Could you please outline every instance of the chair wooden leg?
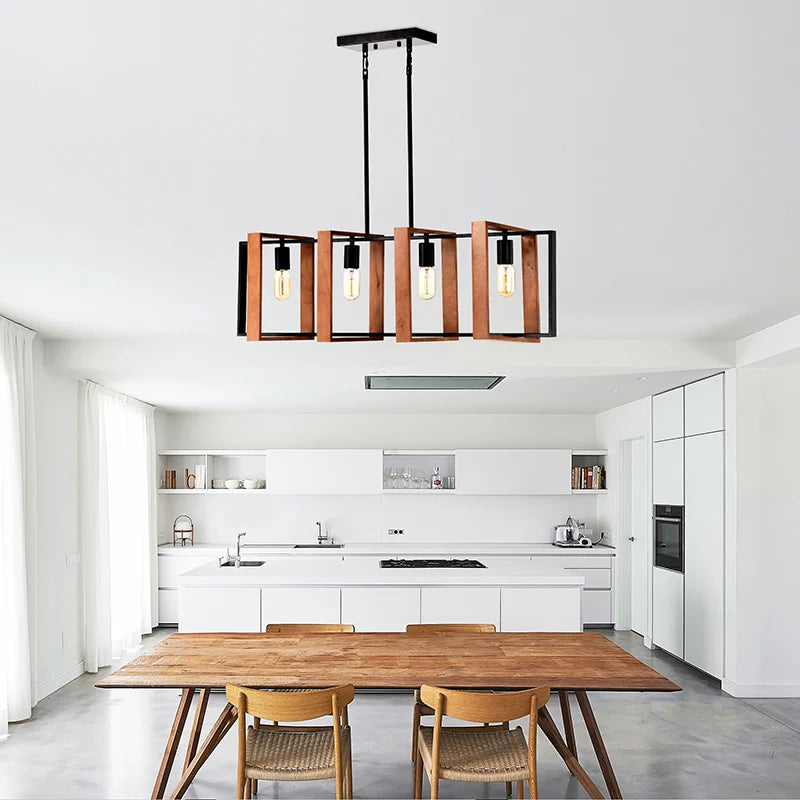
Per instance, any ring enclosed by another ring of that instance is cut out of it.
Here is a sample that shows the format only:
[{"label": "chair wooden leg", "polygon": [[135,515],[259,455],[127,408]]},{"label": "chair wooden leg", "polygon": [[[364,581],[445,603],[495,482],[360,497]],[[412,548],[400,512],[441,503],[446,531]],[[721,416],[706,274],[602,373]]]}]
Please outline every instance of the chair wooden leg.
[{"label": "chair wooden leg", "polygon": [[512,794],[512,783],[508,781],[505,784],[506,799],[507,798],[511,798]]},{"label": "chair wooden leg", "polygon": [[552,717],[545,706],[538,710],[538,723],[539,727],[586,791],[593,800],[603,800],[603,795],[594,783],[575,757],[569,750],[562,737]]},{"label": "chair wooden leg", "polygon": [[518,800],[523,800],[524,796],[524,781],[518,779],[517,784],[517,796]]},{"label": "chair wooden leg", "polygon": [[420,726],[421,716],[418,699],[418,690],[415,690],[414,695],[414,702],[412,728],[411,761],[415,764],[418,756],[417,739],[418,731]]},{"label": "chair wooden leg", "polygon": [[244,796],[245,800],[251,800],[252,783],[252,779],[247,778],[245,782],[245,791]]},{"label": "chair wooden leg", "polygon": [[421,800],[422,794],[422,777],[423,763],[418,753],[414,766],[414,787],[413,796],[415,800]]},{"label": "chair wooden leg", "polygon": [[346,766],[345,781],[345,796],[348,800],[352,800],[353,796],[352,762],[352,753],[349,753]]},{"label": "chair wooden leg", "polygon": [[538,797],[538,784],[535,778],[532,780],[529,779],[529,795],[532,800],[536,800]]},{"label": "chair wooden leg", "polygon": [[438,800],[439,794],[438,779],[439,778],[435,779],[431,778],[431,800]]},{"label": "chair wooden leg", "polygon": [[152,799],[163,798],[183,731],[190,709],[195,690],[194,688],[185,688],[182,692],[174,720],[167,742],[151,797]]},{"label": "chair wooden leg", "polygon": [[602,772],[612,800],[621,800],[622,796],[616,777],[607,752],[595,717],[587,695],[585,691],[576,691],[576,696]]},{"label": "chair wooden leg", "polygon": [[259,781],[256,779],[251,779],[252,785],[252,794],[254,797],[258,795],[258,785]]}]

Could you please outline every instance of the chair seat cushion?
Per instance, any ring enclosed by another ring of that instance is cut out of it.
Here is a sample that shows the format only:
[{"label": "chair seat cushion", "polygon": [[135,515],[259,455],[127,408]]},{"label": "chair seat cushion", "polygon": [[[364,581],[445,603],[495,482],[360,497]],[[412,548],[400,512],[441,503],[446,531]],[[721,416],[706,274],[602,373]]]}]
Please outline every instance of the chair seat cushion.
[{"label": "chair seat cushion", "polygon": [[[496,728],[442,728],[439,757],[439,777],[443,779],[482,782],[528,780],[528,747],[521,727],[511,730],[504,730]],[[428,775],[432,769],[433,728],[420,727],[418,737],[419,749]]]},{"label": "chair seat cushion", "polygon": [[[288,728],[263,727],[258,729],[249,727],[246,740],[245,773],[247,778],[278,781],[287,780],[317,780],[336,777],[333,729],[294,732]],[[350,726],[342,728],[342,765],[348,762],[350,750]]]}]

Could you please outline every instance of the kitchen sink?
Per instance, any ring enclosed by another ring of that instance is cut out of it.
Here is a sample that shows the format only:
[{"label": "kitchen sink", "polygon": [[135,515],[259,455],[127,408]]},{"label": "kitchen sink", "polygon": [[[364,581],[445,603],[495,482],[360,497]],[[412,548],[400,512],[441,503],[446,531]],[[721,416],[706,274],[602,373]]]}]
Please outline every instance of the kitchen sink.
[{"label": "kitchen sink", "polygon": [[342,544],[295,544],[294,547],[296,549],[337,549],[345,546]]},{"label": "kitchen sink", "polygon": [[[266,561],[256,560],[243,560],[239,562],[239,567],[258,567],[263,565]],[[236,563],[233,561],[227,561],[219,565],[222,567],[236,567]]]}]

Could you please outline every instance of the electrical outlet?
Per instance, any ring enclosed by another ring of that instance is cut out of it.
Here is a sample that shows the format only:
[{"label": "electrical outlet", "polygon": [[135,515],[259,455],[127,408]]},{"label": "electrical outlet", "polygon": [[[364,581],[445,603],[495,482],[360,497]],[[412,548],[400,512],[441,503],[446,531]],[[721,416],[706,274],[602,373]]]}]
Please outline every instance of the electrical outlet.
[{"label": "electrical outlet", "polygon": [[390,536],[395,535],[403,535],[405,530],[401,529],[388,529],[388,533]]},{"label": "electrical outlet", "polygon": [[79,552],[74,552],[66,554],[66,566],[76,566],[80,565],[81,561],[81,557]]}]

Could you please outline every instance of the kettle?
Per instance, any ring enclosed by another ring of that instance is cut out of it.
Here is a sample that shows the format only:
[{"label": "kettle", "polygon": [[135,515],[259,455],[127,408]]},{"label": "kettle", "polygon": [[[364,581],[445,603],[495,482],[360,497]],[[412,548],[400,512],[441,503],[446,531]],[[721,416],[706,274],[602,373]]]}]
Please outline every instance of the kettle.
[{"label": "kettle", "polygon": [[591,542],[587,537],[584,530],[580,528],[578,521],[569,516],[565,524],[554,527],[554,544],[562,546],[591,546]]}]

